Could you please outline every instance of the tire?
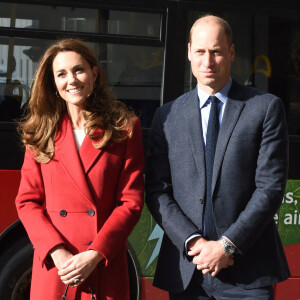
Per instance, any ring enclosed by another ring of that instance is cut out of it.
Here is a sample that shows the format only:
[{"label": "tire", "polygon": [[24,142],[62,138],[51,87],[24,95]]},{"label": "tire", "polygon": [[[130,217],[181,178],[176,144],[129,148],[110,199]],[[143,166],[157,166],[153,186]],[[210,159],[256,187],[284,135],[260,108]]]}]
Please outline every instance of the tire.
[{"label": "tire", "polygon": [[129,276],[130,296],[130,300],[137,300],[141,299],[141,287],[139,274],[137,264],[132,251],[130,249],[128,250],[127,251],[127,256],[128,268]]},{"label": "tire", "polygon": [[31,275],[33,255],[33,249],[31,244],[28,243],[19,248],[18,249],[17,245],[5,253],[4,258],[6,262],[3,266],[0,275],[0,300],[29,300],[30,296],[30,291]]}]

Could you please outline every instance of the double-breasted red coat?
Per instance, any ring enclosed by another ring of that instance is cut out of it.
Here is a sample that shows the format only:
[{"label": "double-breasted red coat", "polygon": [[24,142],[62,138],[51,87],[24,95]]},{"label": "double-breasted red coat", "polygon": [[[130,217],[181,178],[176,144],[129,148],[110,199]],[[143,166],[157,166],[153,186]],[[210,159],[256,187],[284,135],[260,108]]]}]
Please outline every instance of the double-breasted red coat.
[{"label": "double-breasted red coat", "polygon": [[19,190],[16,200],[16,204],[19,216],[29,236],[34,248],[31,294],[31,300],[50,300],[61,299],[66,287],[61,281],[54,265],[48,253],[55,245],[62,244],[74,254],[91,249],[98,251],[105,258],[103,263],[99,264],[85,283],[77,288],[70,287],[66,299],[91,299],[90,288],[95,292],[96,299],[123,300],[129,299],[128,275],[126,256],[126,240],[140,216],[143,204],[143,172],[144,162],[140,120],[136,120],[133,132],[133,136],[120,143],[111,143],[102,150],[93,147],[93,141],[86,136],[79,150],[77,150],[70,119],[67,114],[62,119],[61,128],[55,140],[55,155],[49,163],[37,163],[30,151],[26,150],[24,163],[21,172],[22,176]]}]

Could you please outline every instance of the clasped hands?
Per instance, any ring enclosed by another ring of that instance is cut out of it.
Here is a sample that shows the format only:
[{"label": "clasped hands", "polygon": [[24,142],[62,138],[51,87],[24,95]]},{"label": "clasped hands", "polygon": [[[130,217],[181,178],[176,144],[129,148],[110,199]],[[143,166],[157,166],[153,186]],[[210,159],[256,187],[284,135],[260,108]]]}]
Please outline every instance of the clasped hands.
[{"label": "clasped hands", "polygon": [[193,257],[193,262],[197,267],[197,269],[202,271],[203,275],[208,273],[213,276],[217,275],[221,269],[226,268],[234,264],[234,257],[225,253],[223,246],[220,241],[208,241],[202,237],[196,237],[188,242],[188,255]]},{"label": "clasped hands", "polygon": [[62,246],[62,245],[58,245],[51,250],[50,254],[56,267],[58,270],[58,274],[63,283],[67,285],[73,286],[78,286],[82,284],[89,276],[99,262],[103,259],[102,255],[98,252],[94,250],[90,250],[82,252],[78,254],[74,255]]}]

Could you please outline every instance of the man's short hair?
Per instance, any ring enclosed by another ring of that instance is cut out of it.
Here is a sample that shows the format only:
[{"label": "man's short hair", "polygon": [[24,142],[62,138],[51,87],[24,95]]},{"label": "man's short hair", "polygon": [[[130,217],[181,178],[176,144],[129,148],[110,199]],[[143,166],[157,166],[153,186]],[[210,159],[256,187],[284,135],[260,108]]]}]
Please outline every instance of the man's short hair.
[{"label": "man's short hair", "polygon": [[227,21],[226,21],[222,18],[214,15],[208,14],[206,14],[196,20],[191,28],[189,36],[189,42],[191,45],[192,41],[192,36],[194,28],[198,25],[199,22],[208,17],[215,17],[215,19],[216,23],[220,24],[223,29],[224,29],[226,37],[227,37],[229,48],[232,44],[233,40],[233,36],[231,27]]}]

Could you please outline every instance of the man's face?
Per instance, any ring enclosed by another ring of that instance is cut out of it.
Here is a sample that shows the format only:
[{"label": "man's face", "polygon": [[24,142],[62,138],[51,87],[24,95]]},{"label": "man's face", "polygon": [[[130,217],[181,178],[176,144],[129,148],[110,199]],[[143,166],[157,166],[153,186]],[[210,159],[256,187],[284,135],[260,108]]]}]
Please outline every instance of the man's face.
[{"label": "man's face", "polygon": [[191,62],[192,71],[194,76],[196,77],[200,88],[210,94],[214,94],[224,87],[230,77],[230,73],[231,63],[234,58],[234,45],[229,46],[228,41],[223,28],[211,18],[207,21],[203,20],[197,24],[193,31],[192,36],[191,43],[188,44],[188,57]]}]

